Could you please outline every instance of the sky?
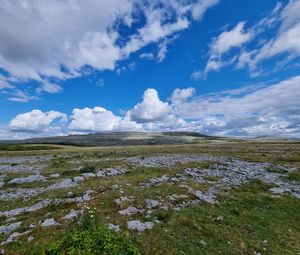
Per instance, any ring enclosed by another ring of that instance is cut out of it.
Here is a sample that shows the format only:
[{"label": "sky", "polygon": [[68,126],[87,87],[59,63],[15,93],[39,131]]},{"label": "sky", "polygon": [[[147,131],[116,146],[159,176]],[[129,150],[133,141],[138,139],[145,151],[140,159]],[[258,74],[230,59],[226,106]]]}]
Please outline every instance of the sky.
[{"label": "sky", "polygon": [[19,139],[34,137],[116,131],[192,131],[213,135],[244,137],[270,136],[283,137],[300,137],[300,0],[272,1],[254,0],[250,1],[230,0],[112,0],[108,2],[104,0],[0,0],[0,139]]}]

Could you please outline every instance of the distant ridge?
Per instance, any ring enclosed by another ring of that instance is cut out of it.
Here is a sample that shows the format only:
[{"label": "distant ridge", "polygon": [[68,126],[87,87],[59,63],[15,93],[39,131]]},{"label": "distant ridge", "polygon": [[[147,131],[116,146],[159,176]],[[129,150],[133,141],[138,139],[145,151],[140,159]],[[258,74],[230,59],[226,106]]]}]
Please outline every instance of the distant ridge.
[{"label": "distant ridge", "polygon": [[218,139],[215,137],[209,136],[194,132],[109,132],[105,133],[78,134],[74,135],[62,136],[49,137],[33,138],[22,140],[4,140],[0,141],[0,145],[25,144],[45,144],[64,145],[87,146],[114,146],[147,145],[180,144],[185,144],[193,142],[196,139]]}]

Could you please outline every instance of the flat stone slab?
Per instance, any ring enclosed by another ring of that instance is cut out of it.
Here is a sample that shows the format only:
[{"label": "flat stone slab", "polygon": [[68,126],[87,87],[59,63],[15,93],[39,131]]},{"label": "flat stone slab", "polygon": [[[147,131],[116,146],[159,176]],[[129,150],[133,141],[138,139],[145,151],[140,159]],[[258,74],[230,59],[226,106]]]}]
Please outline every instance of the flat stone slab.
[{"label": "flat stone slab", "polygon": [[136,207],[129,207],[127,208],[120,211],[119,210],[119,214],[123,215],[123,216],[127,215],[129,216],[135,214],[139,212],[139,208],[138,210]]},{"label": "flat stone slab", "polygon": [[29,183],[39,181],[45,181],[47,178],[45,176],[39,175],[32,175],[25,177],[15,178],[9,181],[8,183],[11,184],[16,184]]},{"label": "flat stone slab", "polygon": [[41,224],[41,227],[49,227],[59,225],[61,225],[57,222],[56,222],[54,218],[47,218],[49,219],[45,219]]},{"label": "flat stone slab", "polygon": [[21,226],[22,222],[22,221],[18,222],[17,222],[2,226],[0,226],[0,234],[5,234],[5,235],[10,233]]},{"label": "flat stone slab", "polygon": [[140,231],[138,232],[142,232],[146,230],[147,229],[152,229],[153,225],[154,225],[153,222],[148,222],[142,223],[142,222],[138,220],[135,220],[127,222],[127,225],[128,229]]}]

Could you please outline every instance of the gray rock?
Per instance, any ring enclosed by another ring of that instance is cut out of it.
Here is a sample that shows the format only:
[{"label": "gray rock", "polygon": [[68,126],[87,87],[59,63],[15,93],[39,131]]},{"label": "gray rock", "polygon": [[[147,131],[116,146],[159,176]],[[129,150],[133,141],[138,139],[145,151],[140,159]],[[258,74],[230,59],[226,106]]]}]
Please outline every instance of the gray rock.
[{"label": "gray rock", "polygon": [[0,216],[4,216],[8,217],[20,215],[20,214],[28,212],[32,212],[43,208],[51,204],[51,200],[50,199],[46,199],[31,206],[21,208],[17,208],[9,211],[4,211],[0,212]]},{"label": "gray rock", "polygon": [[2,246],[7,245],[7,244],[12,242],[19,237],[27,234],[31,232],[31,230],[28,230],[28,231],[20,233],[19,232],[15,232],[10,235],[6,240],[1,242],[0,245]]},{"label": "gray rock", "polygon": [[29,236],[27,239],[27,242],[30,242],[34,240],[34,237],[33,236]]},{"label": "gray rock", "polygon": [[81,212],[82,211],[76,211],[72,209],[67,215],[63,217],[63,219],[68,220],[70,220],[77,217]]},{"label": "gray rock", "polygon": [[273,187],[275,188],[271,188],[270,191],[275,194],[280,194],[281,195],[285,193],[291,192],[291,190],[289,189],[277,187]]},{"label": "gray rock", "polygon": [[194,192],[195,196],[201,200],[211,204],[215,204],[216,202],[216,197],[214,193],[214,190],[210,190],[207,192],[203,192],[198,190]]},{"label": "gray rock", "polygon": [[120,211],[119,210],[119,214],[123,215],[123,216],[127,215],[129,216],[135,214],[139,212],[139,208],[138,210],[136,207],[129,207],[127,208]]},{"label": "gray rock", "polygon": [[8,225],[0,226],[0,234],[5,234],[5,235],[10,233],[21,226],[22,222],[21,220],[20,222],[18,222],[12,223]]},{"label": "gray rock", "polygon": [[41,227],[49,227],[53,226],[60,225],[59,223],[54,220],[54,218],[47,218],[49,219],[45,219],[41,224]]},{"label": "gray rock", "polygon": [[82,176],[77,176],[73,178],[74,182],[77,184],[78,184],[84,181],[86,179]]},{"label": "gray rock", "polygon": [[110,223],[108,225],[108,229],[112,230],[116,232],[120,232],[121,230],[119,225],[115,225]]},{"label": "gray rock", "polygon": [[9,181],[8,183],[11,184],[16,184],[29,183],[37,181],[45,181],[46,179],[46,177],[41,175],[32,175],[25,177],[15,178]]},{"label": "gray rock", "polygon": [[68,178],[69,179],[64,179],[59,182],[56,183],[48,187],[47,186],[47,190],[53,190],[57,189],[68,188],[76,186],[77,184],[70,179]]},{"label": "gray rock", "polygon": [[113,176],[120,175],[126,172],[126,170],[122,168],[108,168],[104,171],[107,177],[108,176]]},{"label": "gray rock", "polygon": [[48,177],[53,178],[57,178],[61,175],[57,173],[56,174],[52,174]]},{"label": "gray rock", "polygon": [[96,177],[96,174],[92,173],[83,173],[82,175],[85,179],[94,178]]},{"label": "gray rock", "polygon": [[152,229],[152,228],[154,224],[152,222],[148,222],[142,223],[142,222],[138,220],[135,220],[127,222],[127,225],[128,229],[140,231],[138,232],[141,232],[147,229]]},{"label": "gray rock", "polygon": [[120,204],[122,204],[124,202],[128,202],[131,200],[127,197],[119,197],[121,198],[114,199],[113,202],[119,205]]},{"label": "gray rock", "polygon": [[100,177],[105,177],[106,176],[104,171],[99,170],[96,174],[96,176],[102,178]]},{"label": "gray rock", "polygon": [[150,209],[157,208],[159,205],[159,201],[151,199],[147,199],[146,201],[147,205],[147,208]]},{"label": "gray rock", "polygon": [[74,195],[74,193],[70,191],[67,193],[67,197],[73,197]]}]

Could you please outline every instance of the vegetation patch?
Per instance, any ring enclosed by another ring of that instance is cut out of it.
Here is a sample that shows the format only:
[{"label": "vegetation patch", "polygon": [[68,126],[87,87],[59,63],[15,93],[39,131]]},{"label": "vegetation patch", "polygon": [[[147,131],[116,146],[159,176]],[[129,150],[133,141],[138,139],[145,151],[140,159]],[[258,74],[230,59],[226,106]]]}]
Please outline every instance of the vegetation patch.
[{"label": "vegetation patch", "polygon": [[121,234],[118,234],[109,229],[99,221],[99,220],[93,213],[87,212],[80,223],[75,225],[69,230],[61,234],[60,238],[55,242],[49,245],[41,247],[36,247],[33,251],[29,251],[25,254],[39,255],[43,254],[48,255],[71,254],[69,255],[136,255],[140,254],[138,249],[133,239]]},{"label": "vegetation patch", "polygon": [[0,151],[28,151],[35,150],[33,151],[40,150],[53,150],[62,149],[62,147],[49,145],[1,145],[0,147]]}]

